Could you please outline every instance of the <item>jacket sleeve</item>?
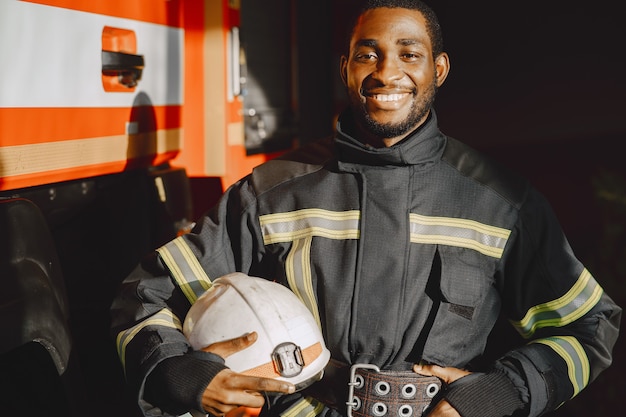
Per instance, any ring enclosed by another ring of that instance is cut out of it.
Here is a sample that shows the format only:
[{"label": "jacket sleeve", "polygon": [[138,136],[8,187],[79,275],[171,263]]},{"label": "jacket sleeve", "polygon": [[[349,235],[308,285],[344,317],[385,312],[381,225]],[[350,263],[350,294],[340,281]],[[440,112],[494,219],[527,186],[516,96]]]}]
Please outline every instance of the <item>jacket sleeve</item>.
[{"label": "jacket sleeve", "polygon": [[[178,237],[145,258],[123,282],[111,308],[112,323],[111,328],[128,386],[137,397],[140,408],[146,416],[171,415],[146,398],[146,379],[159,365],[159,372],[155,372],[154,380],[167,380],[167,374],[178,367],[167,366],[174,362],[165,360],[175,357],[190,356],[189,364],[197,359],[182,331],[184,320],[189,308],[198,297],[211,286],[212,280],[229,273],[238,271],[248,273],[255,258],[253,254],[258,241],[257,223],[244,213],[247,202],[254,201],[244,180],[229,189],[214,209],[201,218],[192,233]],[[180,375],[172,375],[172,383],[186,384],[200,394],[215,374],[225,367],[221,362],[213,366],[188,368],[198,370],[183,381]],[[172,398],[163,398],[163,404],[172,404],[179,400]],[[178,404],[183,408],[192,404]],[[161,395],[148,395],[150,399]],[[194,394],[191,399],[198,397]]]},{"label": "jacket sleeve", "polygon": [[600,284],[575,256],[548,202],[535,190],[531,189],[520,211],[518,221],[506,251],[499,278],[503,297],[504,312],[517,331],[528,342],[522,347],[508,352],[496,363],[496,368],[507,372],[514,384],[526,390],[529,400],[526,408],[529,416],[536,416],[551,411],[575,396],[611,364],[613,347],[617,339],[621,317],[621,310],[604,291]]},{"label": "jacket sleeve", "polygon": [[611,364],[613,348],[617,338],[621,317],[621,310],[604,291],[591,274],[574,255],[553,212],[545,199],[532,188],[519,208],[519,216],[508,243],[497,276],[497,283],[502,297],[503,313],[526,342],[507,352],[485,369],[455,381],[447,387],[444,397],[463,417],[538,416],[551,411],[576,395],[597,377],[599,373]]}]

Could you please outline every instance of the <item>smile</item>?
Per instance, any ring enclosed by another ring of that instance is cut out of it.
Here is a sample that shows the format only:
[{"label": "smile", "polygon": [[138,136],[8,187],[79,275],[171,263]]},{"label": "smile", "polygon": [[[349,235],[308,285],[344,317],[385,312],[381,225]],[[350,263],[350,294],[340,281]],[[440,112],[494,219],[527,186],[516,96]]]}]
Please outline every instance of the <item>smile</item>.
[{"label": "smile", "polygon": [[405,93],[401,94],[375,94],[371,96],[374,99],[381,102],[390,102],[399,101],[401,100],[409,95],[408,93]]}]

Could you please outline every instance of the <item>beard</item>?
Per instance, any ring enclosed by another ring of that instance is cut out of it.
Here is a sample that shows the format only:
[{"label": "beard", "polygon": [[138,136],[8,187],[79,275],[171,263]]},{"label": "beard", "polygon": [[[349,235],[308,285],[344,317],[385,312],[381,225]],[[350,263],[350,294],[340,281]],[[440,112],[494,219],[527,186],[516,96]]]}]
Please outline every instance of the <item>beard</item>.
[{"label": "beard", "polygon": [[352,111],[361,127],[368,132],[382,139],[394,138],[404,136],[414,130],[418,124],[429,112],[435,100],[437,89],[437,78],[435,77],[433,81],[417,100],[412,102],[409,114],[404,120],[397,123],[382,123],[375,120],[369,115],[358,94],[350,93],[350,100]]}]

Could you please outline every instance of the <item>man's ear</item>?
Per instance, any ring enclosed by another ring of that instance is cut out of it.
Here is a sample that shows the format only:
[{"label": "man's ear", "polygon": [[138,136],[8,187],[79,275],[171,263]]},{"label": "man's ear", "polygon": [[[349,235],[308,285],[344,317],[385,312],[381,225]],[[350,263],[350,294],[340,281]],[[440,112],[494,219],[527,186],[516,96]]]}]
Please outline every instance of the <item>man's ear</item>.
[{"label": "man's ear", "polygon": [[340,59],[340,75],[342,80],[345,86],[346,85],[347,87],[347,67],[348,61],[345,55],[342,55]]},{"label": "man's ear", "polygon": [[448,54],[443,52],[437,56],[435,60],[435,69],[437,76],[437,87],[439,87],[443,84],[449,73],[450,69],[450,62]]}]

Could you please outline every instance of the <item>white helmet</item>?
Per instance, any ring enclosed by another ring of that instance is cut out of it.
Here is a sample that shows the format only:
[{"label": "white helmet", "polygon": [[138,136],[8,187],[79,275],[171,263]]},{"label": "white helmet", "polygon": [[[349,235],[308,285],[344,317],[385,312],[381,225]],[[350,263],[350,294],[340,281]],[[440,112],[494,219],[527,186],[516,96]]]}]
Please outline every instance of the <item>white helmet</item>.
[{"label": "white helmet", "polygon": [[183,332],[194,349],[199,350],[213,343],[238,337],[255,330],[258,334],[258,340],[247,348],[233,354],[225,359],[225,365],[237,372],[288,381],[294,384],[297,390],[303,389],[322,377],[323,370],[330,358],[330,353],[327,349],[320,330],[311,313],[292,291],[280,284],[260,278],[248,276],[242,273],[233,273],[214,280],[212,287],[199,297],[188,312],[183,325]]}]

